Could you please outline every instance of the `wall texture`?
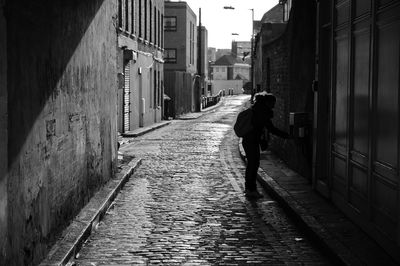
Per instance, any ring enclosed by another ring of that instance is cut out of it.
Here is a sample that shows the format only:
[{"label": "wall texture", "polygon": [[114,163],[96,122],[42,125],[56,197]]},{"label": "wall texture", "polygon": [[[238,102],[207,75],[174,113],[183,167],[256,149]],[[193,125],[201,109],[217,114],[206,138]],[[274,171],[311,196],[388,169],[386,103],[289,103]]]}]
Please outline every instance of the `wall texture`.
[{"label": "wall texture", "polygon": [[113,18],[116,14],[116,1],[110,0],[66,1],[34,1],[15,0],[6,2],[8,69],[8,123],[9,129],[8,142],[9,146],[8,153],[8,210],[8,242],[7,265],[22,265],[37,264],[44,256],[54,237],[89,199],[101,184],[105,182],[113,175],[116,162],[116,92],[117,84],[116,61],[116,48],[117,38]]},{"label": "wall texture", "polygon": [[193,99],[194,91],[194,81],[190,73],[174,71],[167,71],[164,74],[165,92],[172,100],[168,102],[168,115],[172,117],[186,113],[192,112]]},{"label": "wall texture", "polygon": [[[313,93],[311,87],[315,72],[315,22],[316,10],[315,3],[311,1],[294,1],[286,31],[279,37],[268,43],[263,45],[263,62],[269,61],[269,69],[263,63],[263,75],[262,86],[268,88],[277,98],[277,102],[274,113],[274,122],[277,127],[287,131],[289,130],[289,112],[305,112],[309,113],[311,119],[313,111]],[[271,148],[294,169],[306,177],[311,178],[312,149],[311,120],[305,138],[287,141],[277,138],[273,138]]]},{"label": "wall texture", "polygon": [[6,22],[3,11],[5,0],[0,0],[0,265],[4,261],[6,245],[7,234],[8,230],[7,225],[7,166],[8,168],[7,155],[8,144],[7,141],[7,132],[8,128],[7,123],[7,52],[7,39]]}]

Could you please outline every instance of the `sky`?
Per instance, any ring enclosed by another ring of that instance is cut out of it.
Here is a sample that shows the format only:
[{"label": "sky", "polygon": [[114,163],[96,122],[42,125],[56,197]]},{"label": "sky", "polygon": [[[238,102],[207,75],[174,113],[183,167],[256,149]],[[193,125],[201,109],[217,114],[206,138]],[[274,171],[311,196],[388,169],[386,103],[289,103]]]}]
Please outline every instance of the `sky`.
[{"label": "sky", "polygon": [[[252,12],[250,9],[254,8],[254,20],[261,20],[262,16],[279,2],[278,0],[185,0],[191,8],[196,14],[198,24],[199,18],[199,8],[201,8],[201,19],[202,25],[206,27],[208,31],[208,47],[214,47],[220,49],[230,49],[232,40],[241,41],[250,41],[252,28]],[[234,10],[230,9],[224,9],[223,6],[231,6],[235,8]],[[240,35],[232,35],[232,33],[237,33]]]}]

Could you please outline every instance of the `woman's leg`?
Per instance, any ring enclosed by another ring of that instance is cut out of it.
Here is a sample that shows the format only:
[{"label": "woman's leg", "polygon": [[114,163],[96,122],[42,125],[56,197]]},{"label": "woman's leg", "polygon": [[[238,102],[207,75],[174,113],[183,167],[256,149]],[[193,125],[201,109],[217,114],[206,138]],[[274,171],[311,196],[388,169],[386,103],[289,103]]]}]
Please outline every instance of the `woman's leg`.
[{"label": "woman's leg", "polygon": [[257,181],[257,174],[260,163],[260,150],[259,145],[258,143],[251,140],[248,140],[244,139],[242,143],[246,154],[247,163],[245,175],[245,186],[246,190],[253,191],[257,189],[256,179]]}]

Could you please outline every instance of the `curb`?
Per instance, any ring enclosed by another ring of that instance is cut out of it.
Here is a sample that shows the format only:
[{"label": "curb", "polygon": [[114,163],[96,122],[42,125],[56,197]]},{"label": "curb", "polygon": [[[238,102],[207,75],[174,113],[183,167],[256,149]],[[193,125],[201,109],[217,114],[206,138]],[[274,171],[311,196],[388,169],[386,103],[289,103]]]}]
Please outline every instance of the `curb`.
[{"label": "curb", "polygon": [[102,219],[116,197],[125,184],[140,165],[142,159],[136,158],[121,167],[121,171],[93,196],[71,223],[63,232],[61,238],[53,246],[46,257],[39,265],[43,266],[56,265],[67,265],[71,259],[75,258],[82,246],[88,238],[93,230],[95,230],[97,226]]},{"label": "curb", "polygon": [[121,136],[124,137],[136,137],[141,136],[147,133],[163,127],[168,125],[172,122],[171,121],[167,121],[165,122],[161,122],[146,128],[139,129],[132,131],[127,132],[125,133],[121,133]]},{"label": "curb", "polygon": [[202,110],[202,111],[194,113],[190,113],[184,114],[180,116],[177,117],[176,120],[193,120],[198,118],[212,111],[216,108],[220,106],[221,105],[224,98],[220,98],[222,99],[216,104],[207,108]]},{"label": "curb", "polygon": [[[289,214],[292,217],[305,229],[307,233],[334,261],[338,265],[363,265],[363,263],[344,245],[339,241],[318,221],[311,215],[283,188],[272,178],[260,168],[257,178],[264,190],[268,192]],[[242,146],[242,138],[240,138],[238,147],[241,158],[246,162],[246,158],[244,150]]]}]

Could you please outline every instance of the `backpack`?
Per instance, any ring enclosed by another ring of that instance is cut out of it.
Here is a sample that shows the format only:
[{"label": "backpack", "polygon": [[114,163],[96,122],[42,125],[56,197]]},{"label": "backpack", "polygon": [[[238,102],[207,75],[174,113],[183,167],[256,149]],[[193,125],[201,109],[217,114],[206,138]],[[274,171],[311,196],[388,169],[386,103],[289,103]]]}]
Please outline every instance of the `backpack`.
[{"label": "backpack", "polygon": [[234,129],[235,133],[238,137],[242,137],[246,135],[251,132],[254,128],[252,123],[253,109],[252,111],[251,107],[240,112],[237,117],[236,121],[234,125]]}]

